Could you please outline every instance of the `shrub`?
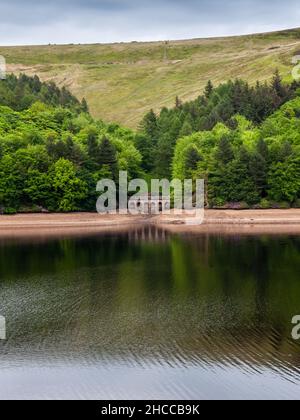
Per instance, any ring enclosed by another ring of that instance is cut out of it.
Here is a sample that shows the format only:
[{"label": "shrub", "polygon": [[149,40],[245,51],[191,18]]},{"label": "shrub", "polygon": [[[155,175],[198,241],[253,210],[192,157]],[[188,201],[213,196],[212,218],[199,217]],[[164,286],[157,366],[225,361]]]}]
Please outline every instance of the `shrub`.
[{"label": "shrub", "polygon": [[17,213],[17,209],[10,207],[6,207],[4,210],[4,214],[8,215],[12,215]]},{"label": "shrub", "polygon": [[297,199],[293,204],[293,208],[300,208],[300,199]]},{"label": "shrub", "polygon": [[272,206],[270,201],[266,199],[262,199],[260,203],[259,204],[258,208],[263,209],[270,209]]}]

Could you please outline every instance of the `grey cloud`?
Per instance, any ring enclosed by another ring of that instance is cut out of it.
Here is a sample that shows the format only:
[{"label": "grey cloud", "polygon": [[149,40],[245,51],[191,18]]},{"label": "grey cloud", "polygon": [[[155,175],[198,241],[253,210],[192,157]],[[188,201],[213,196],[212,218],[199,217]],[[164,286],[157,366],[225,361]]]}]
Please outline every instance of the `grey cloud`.
[{"label": "grey cloud", "polygon": [[40,0],[0,0],[0,45],[25,44],[41,43],[98,42],[169,39],[227,35],[300,26],[300,15],[299,0],[266,0],[154,0],[150,1],[142,0],[54,0],[50,1]]}]

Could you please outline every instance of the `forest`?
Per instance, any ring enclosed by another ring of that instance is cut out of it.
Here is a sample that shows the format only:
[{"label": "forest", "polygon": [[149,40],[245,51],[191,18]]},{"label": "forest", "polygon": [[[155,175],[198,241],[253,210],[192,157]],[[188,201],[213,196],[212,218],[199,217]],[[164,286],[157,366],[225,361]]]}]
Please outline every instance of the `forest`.
[{"label": "forest", "polygon": [[163,108],[158,115],[152,109],[144,117],[136,131],[91,118],[86,100],[79,101],[65,88],[59,88],[53,83],[42,83],[37,76],[10,76],[0,82],[0,212],[8,214],[19,212],[46,211],[58,212],[83,211],[95,211],[97,182],[105,176],[117,181],[119,170],[127,170],[130,178],[204,178],[206,182],[206,203],[208,207],[227,208],[279,208],[300,207],[300,83],[287,84],[282,82],[280,75],[277,71],[270,83],[261,83],[251,86],[243,80],[229,81],[215,88],[209,80],[203,93],[196,100],[184,103],[177,97],[173,109]]},{"label": "forest", "polygon": [[0,211],[9,214],[17,212],[42,211],[62,212],[77,211],[96,211],[96,184],[102,177],[117,178],[118,170],[127,170],[130,177],[135,177],[140,174],[141,156],[134,144],[135,136],[132,131],[114,124],[105,124],[100,121],[95,121],[90,115],[85,101],[79,102],[65,89],[60,89],[53,84],[41,84],[37,77],[31,78],[21,75],[18,79],[13,76],[1,82],[0,99]]}]

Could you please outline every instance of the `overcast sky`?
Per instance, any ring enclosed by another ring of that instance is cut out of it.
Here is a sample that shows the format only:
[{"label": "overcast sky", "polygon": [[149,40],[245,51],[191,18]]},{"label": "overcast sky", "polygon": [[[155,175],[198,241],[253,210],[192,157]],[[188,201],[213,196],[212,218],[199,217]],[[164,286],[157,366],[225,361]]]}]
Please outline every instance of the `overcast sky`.
[{"label": "overcast sky", "polygon": [[259,32],[296,27],[300,27],[300,0],[139,0],[0,0],[0,45],[14,45],[60,43],[85,43],[177,39],[218,36]]}]

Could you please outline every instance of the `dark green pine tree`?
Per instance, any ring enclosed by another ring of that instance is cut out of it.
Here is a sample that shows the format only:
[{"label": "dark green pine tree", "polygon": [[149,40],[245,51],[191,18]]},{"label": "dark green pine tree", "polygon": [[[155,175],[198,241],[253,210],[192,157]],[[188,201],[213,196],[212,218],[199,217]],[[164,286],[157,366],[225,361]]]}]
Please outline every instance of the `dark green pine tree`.
[{"label": "dark green pine tree", "polygon": [[293,153],[293,148],[290,142],[291,141],[285,141],[282,145],[279,151],[278,156],[278,160],[280,161],[284,161],[290,157]]},{"label": "dark green pine tree", "polygon": [[87,113],[89,113],[89,108],[87,102],[85,98],[83,98],[81,102],[81,106],[82,112]]},{"label": "dark green pine tree", "polygon": [[227,136],[223,136],[220,141],[217,149],[216,156],[217,162],[226,165],[231,162],[234,158],[234,155],[230,141]]},{"label": "dark green pine tree", "polygon": [[99,160],[101,164],[105,164],[112,165],[116,163],[117,161],[116,150],[114,146],[107,137],[103,137],[103,138],[100,144],[99,151]]},{"label": "dark green pine tree", "polygon": [[100,142],[99,153],[99,163],[100,163],[102,167],[104,167],[108,168],[111,173],[113,177],[114,180],[115,178],[116,180],[118,167],[117,154],[115,147],[107,137],[103,137],[102,141]]},{"label": "dark green pine tree", "polygon": [[256,190],[259,196],[262,198],[266,197],[267,193],[267,185],[268,169],[268,165],[266,160],[261,154],[256,151],[251,157],[249,165],[249,168],[250,174],[253,180],[256,187]]},{"label": "dark green pine tree", "polygon": [[144,117],[140,125],[139,130],[151,138],[152,142],[155,143],[157,142],[158,128],[157,116],[156,115],[152,109],[144,116]]},{"label": "dark green pine tree", "polygon": [[82,153],[81,152],[80,148],[73,140],[71,136],[68,136],[68,137],[66,141],[66,149],[67,159],[80,166],[84,161],[84,158]]},{"label": "dark green pine tree", "polygon": [[267,161],[268,161],[269,157],[269,149],[267,144],[265,140],[261,138],[258,142],[257,145],[256,149],[259,154]]},{"label": "dark green pine tree", "polygon": [[209,99],[214,89],[213,85],[211,81],[212,80],[209,80],[204,90],[204,94],[207,99]]},{"label": "dark green pine tree", "polygon": [[179,133],[179,138],[191,135],[193,132],[192,122],[190,117],[188,115],[185,120]]},{"label": "dark green pine tree", "polygon": [[136,138],[136,147],[140,152],[142,156],[142,168],[148,172],[152,172],[154,168],[155,164],[155,154],[157,146],[159,134],[157,117],[153,110],[150,110],[144,117],[139,126],[139,132]]},{"label": "dark green pine tree", "polygon": [[282,82],[282,78],[281,77],[278,68],[275,72],[275,73],[272,80],[272,87],[274,91],[279,98],[283,98],[284,97],[286,92]]},{"label": "dark green pine tree", "polygon": [[197,168],[198,164],[198,162],[202,160],[201,155],[200,155],[198,150],[196,147],[192,146],[187,150],[185,160],[185,175],[188,179],[192,177],[193,170],[194,172]]},{"label": "dark green pine tree", "polygon": [[88,134],[87,141],[87,150],[89,159],[88,160],[88,165],[91,170],[95,170],[100,163],[99,154],[99,146],[97,138],[97,134],[95,132],[91,132]]},{"label": "dark green pine tree", "polygon": [[225,179],[225,186],[227,201],[232,202],[245,202],[250,205],[258,203],[260,201],[260,197],[257,190],[256,191],[256,186],[250,171],[251,161],[251,155],[243,145],[238,154],[237,158],[230,163],[227,168],[227,173]]}]

